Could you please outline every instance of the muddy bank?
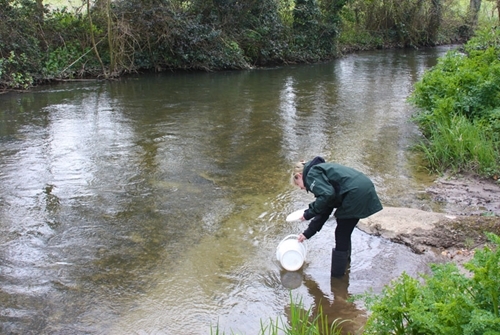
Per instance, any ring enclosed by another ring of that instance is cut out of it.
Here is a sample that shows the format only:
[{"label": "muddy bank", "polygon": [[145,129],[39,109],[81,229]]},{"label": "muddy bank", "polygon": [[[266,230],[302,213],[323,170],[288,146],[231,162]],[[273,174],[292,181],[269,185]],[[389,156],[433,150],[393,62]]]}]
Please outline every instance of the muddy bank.
[{"label": "muddy bank", "polygon": [[444,177],[437,180],[426,191],[433,200],[443,203],[444,213],[432,213],[416,209],[406,208],[385,207],[384,210],[366,219],[360,221],[358,227],[367,233],[381,236],[395,242],[407,245],[416,253],[422,253],[430,249],[436,250],[449,258],[460,260],[469,257],[475,248],[482,247],[487,240],[484,232],[491,232],[500,235],[500,185],[497,181],[480,179],[468,176],[459,177]]},{"label": "muddy bank", "polygon": [[443,203],[447,213],[457,215],[468,216],[472,215],[487,216],[496,216],[500,217],[500,181],[491,179],[481,179],[470,176],[460,176],[456,177],[443,177],[436,180],[432,186],[427,189],[427,193],[431,196],[434,201]]}]

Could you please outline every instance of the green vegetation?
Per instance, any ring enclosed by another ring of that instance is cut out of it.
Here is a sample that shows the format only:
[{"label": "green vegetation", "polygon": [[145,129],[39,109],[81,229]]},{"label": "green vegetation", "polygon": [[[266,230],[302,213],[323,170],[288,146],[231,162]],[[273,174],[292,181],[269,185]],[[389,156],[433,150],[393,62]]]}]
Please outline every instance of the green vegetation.
[{"label": "green vegetation", "polygon": [[424,152],[430,169],[434,172],[443,172],[449,170],[455,173],[462,172],[469,172],[498,179],[500,172],[500,30],[495,27],[481,30],[459,51],[451,51],[431,70],[426,72],[421,81],[417,83],[410,99],[421,110],[415,117],[426,140],[418,147]]},{"label": "green vegetation", "polygon": [[107,78],[138,71],[243,69],[256,66],[296,62],[311,62],[334,57],[336,53],[336,38],[339,32],[340,12],[345,0],[325,0],[321,2],[300,0],[290,1],[263,0],[259,1],[203,0],[188,1],[180,0],[114,0],[84,1],[82,7],[71,11],[63,7],[50,7],[41,0],[0,0],[0,37],[0,58],[0,89],[23,89],[35,84],[54,79],[84,77],[102,77]]},{"label": "green vegetation", "polygon": [[[336,320],[331,324],[328,323],[327,317],[323,312],[320,305],[317,315],[314,317],[311,309],[305,310],[301,299],[298,303],[294,302],[292,295],[290,293],[290,303],[289,316],[287,322],[278,317],[275,321],[271,319],[268,325],[264,325],[261,321],[261,329],[258,335],[276,335],[280,334],[289,335],[341,335],[341,325],[343,321]],[[226,333],[220,331],[217,326],[214,330],[211,331],[211,335],[223,335]]]},{"label": "green vegetation", "polygon": [[469,5],[462,0],[440,0],[426,1],[404,0],[251,0],[244,1],[224,0],[74,0],[80,7],[62,7],[62,0],[0,0],[0,89],[22,89],[51,80],[88,77],[108,78],[139,71],[244,69],[256,66],[320,61],[336,57],[345,50],[385,47],[415,47],[462,41],[470,37],[477,20],[469,20]]},{"label": "green vegetation", "polygon": [[412,1],[390,0],[386,1],[382,4],[378,1],[365,1],[357,0],[350,1],[343,11],[343,32],[339,41],[342,46],[351,49],[366,49],[383,48],[387,46],[408,47],[414,47],[441,44],[468,37],[467,35],[462,33],[461,26],[465,25],[465,21],[457,19],[465,12],[465,6],[458,10],[449,6],[457,5],[459,1]]},{"label": "green vegetation", "polygon": [[[362,334],[392,334],[396,335],[415,334],[438,335],[491,335],[500,334],[500,237],[492,233],[485,233],[491,243],[482,249],[476,251],[472,260],[463,265],[469,273],[460,270],[455,263],[431,264],[432,274],[414,278],[405,273],[385,287],[380,294],[368,293],[353,297],[365,302],[370,314]],[[272,335],[281,334],[292,335],[341,334],[342,321],[338,320],[329,325],[326,317],[320,308],[317,315],[313,317],[311,310],[304,310],[301,300],[295,304],[291,296],[290,310],[287,322],[281,319],[271,320],[269,325],[261,325],[260,335]],[[225,335],[217,327],[210,333],[214,335]]]},{"label": "green vegetation", "polygon": [[499,313],[500,291],[500,237],[493,234],[488,234],[489,240],[494,243],[494,248],[485,247],[481,250],[477,250],[472,260],[463,266],[471,272],[472,276],[466,275],[459,271],[456,265],[451,263],[432,265],[432,276],[422,276],[421,281],[404,274],[385,288],[381,295],[367,294],[363,297],[368,307],[372,312],[365,327],[364,334],[420,334],[453,335],[457,334],[472,335],[491,335],[500,333],[500,317]]},{"label": "green vegetation", "polygon": [[[432,172],[470,172],[498,179],[500,172],[500,30],[494,25],[475,31],[479,13],[469,10],[469,1],[449,0],[418,1],[406,0],[262,0],[254,1],[206,0],[111,0],[87,1],[77,11],[59,7],[55,9],[35,0],[0,0],[0,89],[26,89],[35,84],[64,78],[99,77],[107,78],[138,71],[161,71],[169,69],[202,70],[241,69],[256,66],[318,61],[339,56],[339,50],[354,50],[393,47],[415,47],[468,41],[461,50],[450,52],[417,83],[410,100],[421,110],[414,116],[425,140],[419,145]],[[365,302],[372,312],[364,334],[500,334],[499,299],[500,275],[500,238],[493,234],[487,234],[496,247],[476,251],[473,261],[465,264],[474,276],[465,276],[452,264],[432,266],[433,276],[422,276],[421,281],[404,274],[385,289],[381,295],[365,295]],[[329,324],[321,309],[316,316],[291,300],[288,322],[278,319],[261,326],[261,334],[339,334],[340,323]]]}]

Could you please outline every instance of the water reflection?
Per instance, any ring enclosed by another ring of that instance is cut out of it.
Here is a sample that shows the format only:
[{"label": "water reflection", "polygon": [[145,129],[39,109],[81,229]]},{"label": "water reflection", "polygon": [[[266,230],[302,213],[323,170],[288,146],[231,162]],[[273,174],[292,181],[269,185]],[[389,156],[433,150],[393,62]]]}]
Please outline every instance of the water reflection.
[{"label": "water reflection", "polygon": [[[338,328],[342,330],[342,334],[360,334],[367,318],[366,311],[356,305],[356,303],[350,300],[352,295],[348,292],[350,271],[348,269],[343,277],[338,278],[330,277],[330,289],[324,292],[321,288],[321,283],[316,281],[311,275],[305,274],[301,271],[292,272],[283,270],[280,271],[281,284],[289,290],[293,290],[298,288],[303,285],[306,287],[308,295],[314,298],[310,308],[306,309],[301,304],[302,297],[291,294],[291,298],[296,307],[301,307],[299,313],[302,315],[308,315],[313,319],[319,316],[320,312],[326,319],[328,325],[336,324]],[[293,319],[289,305],[284,310],[288,320]]]},{"label": "water reflection", "polygon": [[[300,279],[292,278],[288,287],[282,285],[283,276],[273,254],[282,237],[305,228],[299,224],[285,222],[286,215],[311,201],[310,195],[289,188],[287,172],[292,162],[318,154],[364,171],[373,178],[385,205],[430,208],[435,205],[418,196],[427,181],[414,170],[407,148],[419,134],[408,119],[412,111],[405,101],[414,82],[444,49],[364,53],[324,64],[224,73],[184,73],[130,77],[120,81],[72,83],[40,88],[25,94],[8,93],[0,96],[0,292],[2,333],[73,334],[119,334],[129,328],[131,333],[206,334],[212,324],[249,334],[258,332],[261,320],[281,314],[289,299],[288,288],[304,296],[304,303],[312,305],[330,289],[329,260],[332,239],[327,226],[310,244],[313,251]],[[360,292],[371,287],[378,289],[389,279],[407,269],[412,273],[425,268],[426,260],[377,239],[359,235],[351,269],[349,291]],[[320,290],[307,291],[312,282],[318,283]],[[402,260],[405,265],[393,267]]]},{"label": "water reflection", "polygon": [[282,269],[280,271],[280,279],[282,286],[290,290],[296,289],[297,288],[301,286],[303,282],[303,274],[301,270],[297,271],[289,271]]},{"label": "water reflection", "polygon": [[367,318],[366,312],[359,307],[354,303],[348,300],[351,296],[348,291],[349,283],[349,269],[344,276],[340,278],[331,277],[330,292],[322,292],[318,284],[313,278],[307,278],[304,283],[307,288],[309,294],[315,298],[312,310],[312,315],[318,315],[320,310],[327,318],[330,325],[334,323],[338,324],[338,327],[342,329],[342,334],[360,334]]}]

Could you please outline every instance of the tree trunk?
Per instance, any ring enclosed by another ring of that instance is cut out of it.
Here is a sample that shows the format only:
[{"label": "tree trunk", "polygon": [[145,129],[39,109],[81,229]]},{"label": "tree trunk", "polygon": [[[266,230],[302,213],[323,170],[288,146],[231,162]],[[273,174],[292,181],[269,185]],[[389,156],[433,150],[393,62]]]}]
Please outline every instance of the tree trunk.
[{"label": "tree trunk", "polygon": [[111,0],[107,0],[106,7],[107,16],[108,24],[108,43],[109,47],[110,67],[110,74],[113,75],[115,71],[115,62],[113,34],[112,16],[111,9]]},{"label": "tree trunk", "polygon": [[95,41],[94,32],[92,19],[91,12],[90,0],[87,0],[86,5],[87,3],[87,13],[89,21],[90,30],[90,34],[92,46],[96,56],[101,66],[104,75],[107,80],[109,77],[98,51],[96,42]]},{"label": "tree trunk", "polygon": [[429,23],[429,37],[431,41],[431,42],[435,42],[441,23],[442,13],[442,7],[441,0],[432,0],[431,3],[432,3],[432,7],[430,15],[431,15]]},{"label": "tree trunk", "polygon": [[44,17],[44,9],[43,0],[36,0],[37,14],[36,13],[38,21],[39,19],[40,25],[43,21]]},{"label": "tree trunk", "polygon": [[478,17],[481,5],[481,0],[470,0],[469,15],[469,23],[472,27],[476,27],[478,22]]},{"label": "tree trunk", "polygon": [[500,22],[500,0],[497,0],[497,8],[499,20]]}]

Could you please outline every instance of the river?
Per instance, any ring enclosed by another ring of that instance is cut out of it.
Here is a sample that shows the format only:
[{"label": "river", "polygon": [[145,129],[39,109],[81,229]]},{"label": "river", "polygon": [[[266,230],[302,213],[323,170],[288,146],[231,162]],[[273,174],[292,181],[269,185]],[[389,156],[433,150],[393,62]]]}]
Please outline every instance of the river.
[{"label": "river", "polygon": [[410,119],[415,110],[406,102],[414,84],[450,47],[428,49],[363,52],[325,63],[219,73],[168,73],[133,75],[114,81],[94,81],[63,83],[35,88],[29,92],[0,94],[0,329],[2,334],[207,334],[218,325],[218,332],[256,334],[270,319],[287,318],[291,296],[313,310],[321,306],[331,319],[347,319],[345,331],[356,331],[367,319],[361,303],[346,302],[345,297],[371,290],[377,292],[404,271],[412,275],[428,271],[428,263],[434,260],[433,254],[415,255],[406,247],[354,230],[351,272],[341,280],[330,280],[330,258],[335,220],[329,220],[321,232],[306,242],[309,250],[305,266],[295,273],[283,272],[275,256],[276,245],[287,235],[302,232],[307,223],[286,223],[287,214],[313,201],[312,195],[289,186],[289,175],[293,162],[318,156],[359,169],[372,178],[384,205],[439,211],[439,206],[425,196],[425,188],[432,182],[411,148],[421,137]]}]

